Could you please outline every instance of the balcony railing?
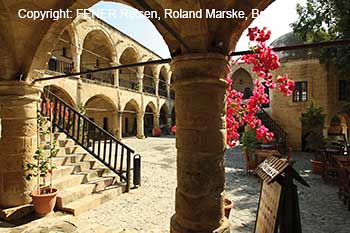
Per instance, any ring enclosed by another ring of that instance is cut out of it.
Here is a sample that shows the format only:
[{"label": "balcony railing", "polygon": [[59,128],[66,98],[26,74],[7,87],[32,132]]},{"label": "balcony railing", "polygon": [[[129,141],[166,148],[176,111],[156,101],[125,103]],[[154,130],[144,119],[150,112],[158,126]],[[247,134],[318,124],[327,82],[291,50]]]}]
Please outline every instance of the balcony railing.
[{"label": "balcony railing", "polygon": [[73,68],[73,64],[68,62],[62,61],[54,58],[50,58],[49,62],[48,63],[48,70],[62,73],[67,74],[71,73]]},{"label": "balcony railing", "polygon": [[[105,83],[113,85],[114,83],[114,76],[111,70],[106,70],[108,71],[102,71],[93,73],[89,73],[81,75],[82,78],[85,79],[91,80],[96,82],[97,83]],[[90,70],[86,68],[82,68],[82,71],[88,71]]]},{"label": "balcony railing", "polygon": [[155,88],[153,86],[143,85],[143,92],[144,92],[155,95]]},{"label": "balcony railing", "polygon": [[168,90],[164,89],[159,88],[158,91],[159,96],[167,97],[167,91]]},{"label": "balcony railing", "polygon": [[134,82],[126,79],[124,79],[121,77],[120,76],[119,82],[119,86],[122,87],[134,90],[137,90],[135,91],[139,90],[139,84],[138,82]]}]

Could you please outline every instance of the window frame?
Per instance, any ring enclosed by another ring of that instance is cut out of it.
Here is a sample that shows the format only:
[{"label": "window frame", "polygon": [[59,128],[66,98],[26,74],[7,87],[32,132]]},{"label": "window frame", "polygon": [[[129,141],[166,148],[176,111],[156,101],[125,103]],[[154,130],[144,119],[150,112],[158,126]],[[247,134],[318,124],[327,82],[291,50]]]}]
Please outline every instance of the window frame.
[{"label": "window frame", "polygon": [[[295,82],[295,90],[293,92],[292,96],[292,100],[294,103],[303,102],[307,102],[308,100],[308,82],[306,81],[299,81]],[[305,97],[304,99],[304,95],[305,93]],[[304,87],[306,88],[303,88]]]}]

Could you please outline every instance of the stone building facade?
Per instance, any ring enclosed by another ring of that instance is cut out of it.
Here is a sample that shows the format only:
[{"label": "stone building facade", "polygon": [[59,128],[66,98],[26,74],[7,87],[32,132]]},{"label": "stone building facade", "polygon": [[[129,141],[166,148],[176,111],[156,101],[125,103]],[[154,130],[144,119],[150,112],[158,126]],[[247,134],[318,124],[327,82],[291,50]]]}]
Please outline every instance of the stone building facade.
[{"label": "stone building facade", "polygon": [[88,72],[82,75],[39,82],[42,86],[46,86],[72,106],[85,111],[86,116],[111,133],[119,138],[135,135],[139,138],[152,134],[152,128],[161,128],[164,133],[168,133],[174,121],[174,100],[174,92],[171,86],[171,74],[168,64],[142,66],[105,71],[94,73],[89,73],[91,70],[110,67],[125,64],[130,64],[161,59],[159,56],[97,17],[87,18],[78,17],[69,25],[65,28],[51,53],[47,68],[43,70],[35,70],[40,77],[47,77],[81,71]]},{"label": "stone building facade", "polygon": [[[328,134],[345,134],[346,138],[349,139],[350,120],[347,114],[342,113],[342,106],[350,94],[349,83],[345,77],[340,78],[333,66],[321,63],[318,55],[318,51],[298,50],[279,53],[281,61],[281,66],[274,74],[275,76],[288,74],[290,78],[296,82],[296,89],[290,97],[285,97],[282,93],[277,90],[268,90],[270,101],[269,106],[265,106],[265,111],[285,130],[288,135],[288,143],[295,150],[303,150],[303,129],[300,118],[313,101],[316,106],[322,107],[326,118],[323,128],[323,133],[326,138]],[[243,92],[250,91],[257,76],[251,71],[249,66],[241,65],[235,68],[233,75],[233,87]],[[272,44],[273,47],[284,46],[303,43],[291,32],[277,39]]]}]

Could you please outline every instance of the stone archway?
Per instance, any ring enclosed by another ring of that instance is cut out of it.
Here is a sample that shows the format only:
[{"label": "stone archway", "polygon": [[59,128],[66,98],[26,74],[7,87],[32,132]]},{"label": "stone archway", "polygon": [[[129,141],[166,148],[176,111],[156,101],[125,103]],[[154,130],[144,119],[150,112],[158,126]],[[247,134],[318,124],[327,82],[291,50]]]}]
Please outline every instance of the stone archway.
[{"label": "stone archway", "polygon": [[108,98],[107,96],[101,95],[96,95],[87,100],[87,101],[84,106],[86,112],[85,114],[87,117],[98,125],[105,130],[109,132],[113,135],[118,135],[119,126],[117,124],[117,116],[118,118],[117,108],[113,101]]},{"label": "stone archway", "polygon": [[167,97],[167,71],[165,67],[166,66],[162,66],[161,71],[160,69],[159,77],[158,92],[159,96]]},{"label": "stone archway", "polygon": [[49,85],[44,87],[47,88],[54,94],[60,98],[65,102],[71,106],[75,108],[77,107],[76,104],[76,103],[69,93],[64,89],[58,86],[54,85]]},{"label": "stone archway", "polygon": [[243,99],[247,99],[248,98],[252,95],[252,91],[254,87],[253,80],[250,74],[244,69],[242,68],[240,68],[234,72],[232,76],[232,88],[243,93]]},{"label": "stone archway", "polygon": [[140,109],[135,100],[130,100],[125,106],[122,115],[122,136],[124,137],[137,136],[138,132],[138,124],[139,126],[138,118],[138,114],[140,111]]},{"label": "stone archway", "polygon": [[[119,70],[119,85],[122,87],[135,90],[139,90],[139,85],[138,74],[137,69],[133,68],[123,68]],[[138,54],[136,50],[132,47],[127,47],[122,53],[119,59],[119,63],[122,64],[133,64],[138,62],[139,60]]]},{"label": "stone archway", "polygon": [[171,117],[168,106],[164,103],[161,108],[159,114],[159,125],[161,130],[163,134],[168,134],[170,133],[171,123]]},{"label": "stone archway", "polygon": [[153,74],[153,70],[151,66],[150,67],[149,65],[144,67],[143,82],[143,91],[150,94],[156,94],[155,92],[156,88],[155,87],[155,83]]},{"label": "stone archway", "polygon": [[144,116],[144,130],[145,136],[152,135],[153,129],[155,128],[159,128],[156,126],[159,126],[159,120],[157,117],[155,104],[153,102],[149,102],[146,106]]},{"label": "stone archway", "polygon": [[73,48],[72,50],[73,45],[72,40],[69,33],[67,29],[66,29],[61,35],[53,50],[51,52],[51,57],[48,62],[48,70],[61,73],[68,74],[74,71],[73,69],[74,67],[74,63],[72,59],[73,55]]},{"label": "stone archway", "polygon": [[[113,47],[113,43],[103,30],[93,30],[86,35],[83,42],[83,47],[80,62],[80,71],[84,72],[92,70],[104,68],[111,67],[114,61],[115,57],[115,53]],[[82,75],[81,77],[86,79],[109,84],[114,86],[114,77],[113,73],[110,69],[109,71],[103,71],[95,73],[90,73]]]}]

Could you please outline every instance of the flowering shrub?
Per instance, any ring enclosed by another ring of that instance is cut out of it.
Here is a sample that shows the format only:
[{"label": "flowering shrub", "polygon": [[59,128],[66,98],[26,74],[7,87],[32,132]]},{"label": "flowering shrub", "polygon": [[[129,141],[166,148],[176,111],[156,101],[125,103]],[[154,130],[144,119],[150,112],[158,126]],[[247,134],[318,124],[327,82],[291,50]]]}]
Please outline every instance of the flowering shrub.
[{"label": "flowering shrub", "polygon": [[[241,57],[240,59],[243,63],[252,65],[252,72],[256,73],[259,78],[254,83],[253,95],[243,102],[243,93],[236,90],[232,89],[232,85],[231,72],[227,77],[228,86],[226,99],[227,109],[226,116],[227,138],[227,143],[230,147],[234,147],[239,137],[238,128],[242,125],[246,124],[251,128],[256,130],[256,139],[265,143],[273,139],[273,133],[268,130],[256,116],[257,113],[260,109],[261,105],[269,103],[268,95],[264,92],[265,86],[266,86],[272,89],[278,87],[278,90],[287,96],[291,95],[295,87],[294,81],[290,80],[287,74],[280,76],[278,76],[275,80],[271,72],[279,68],[280,64],[278,55],[270,47],[266,45],[266,41],[270,39],[271,31],[266,28],[260,29],[256,27],[248,29],[248,37],[253,44],[250,48],[252,53]],[[233,60],[230,60],[231,66],[237,63]]]}]

